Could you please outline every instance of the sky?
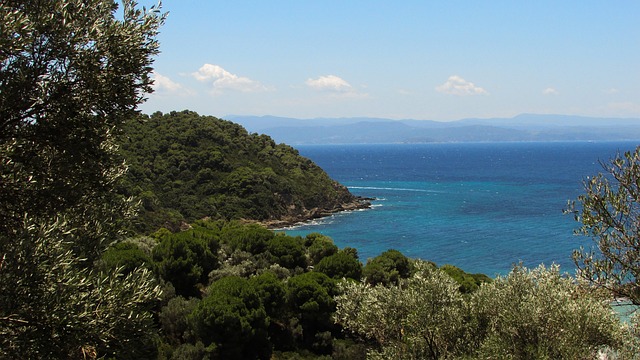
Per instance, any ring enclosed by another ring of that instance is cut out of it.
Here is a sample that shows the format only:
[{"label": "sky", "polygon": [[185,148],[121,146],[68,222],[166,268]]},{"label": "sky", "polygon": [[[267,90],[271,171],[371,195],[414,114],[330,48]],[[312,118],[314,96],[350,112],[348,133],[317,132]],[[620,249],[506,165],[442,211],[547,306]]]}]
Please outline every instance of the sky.
[{"label": "sky", "polygon": [[[164,0],[163,7],[169,14],[158,38],[161,52],[154,64],[155,91],[140,108],[146,113],[188,110],[223,118],[227,115],[267,115],[302,118],[335,117],[369,117],[447,121],[469,118],[511,117],[524,113],[576,115],[602,117],[640,118],[640,0],[605,1],[540,1],[317,0],[224,0]],[[149,0],[138,2],[148,7],[156,2]]]}]

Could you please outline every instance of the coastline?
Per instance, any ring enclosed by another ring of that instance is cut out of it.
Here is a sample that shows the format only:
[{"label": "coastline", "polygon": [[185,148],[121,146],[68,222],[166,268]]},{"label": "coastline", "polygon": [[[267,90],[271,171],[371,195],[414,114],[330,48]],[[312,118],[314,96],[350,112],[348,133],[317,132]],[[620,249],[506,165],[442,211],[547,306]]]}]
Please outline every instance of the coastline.
[{"label": "coastline", "polygon": [[307,209],[300,214],[287,216],[280,219],[276,219],[260,221],[249,221],[263,226],[271,230],[275,230],[301,224],[313,220],[330,216],[337,213],[365,209],[370,209],[372,206],[371,201],[375,201],[375,198],[355,196],[351,201],[340,204],[332,208],[319,208]]}]

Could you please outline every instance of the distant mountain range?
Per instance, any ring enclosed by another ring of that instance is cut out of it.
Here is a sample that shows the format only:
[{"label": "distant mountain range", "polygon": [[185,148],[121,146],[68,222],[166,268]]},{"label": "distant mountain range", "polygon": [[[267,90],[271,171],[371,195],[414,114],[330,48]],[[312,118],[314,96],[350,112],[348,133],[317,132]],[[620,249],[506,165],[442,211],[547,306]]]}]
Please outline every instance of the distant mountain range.
[{"label": "distant mountain range", "polygon": [[492,118],[484,119],[472,118],[446,122],[427,120],[396,120],[380,118],[324,118],[302,119],[268,116],[254,116],[228,115],[223,118],[239,124],[251,132],[269,135],[276,141],[292,145],[305,144],[355,144],[380,143],[471,142],[524,141],[593,141],[640,140],[640,118],[604,118],[558,115],[523,114],[510,118]]}]

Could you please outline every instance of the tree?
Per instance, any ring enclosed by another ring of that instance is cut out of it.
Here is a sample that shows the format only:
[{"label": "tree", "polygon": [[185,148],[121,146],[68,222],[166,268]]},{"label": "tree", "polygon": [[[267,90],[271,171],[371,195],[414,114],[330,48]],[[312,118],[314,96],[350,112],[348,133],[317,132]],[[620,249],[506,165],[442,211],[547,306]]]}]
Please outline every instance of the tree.
[{"label": "tree", "polygon": [[164,280],[171,282],[175,289],[177,294],[187,297],[200,295],[199,289],[206,287],[209,273],[218,266],[217,251],[219,246],[216,236],[210,230],[199,227],[195,227],[189,230],[173,234],[167,234],[153,250],[153,257],[159,273]]},{"label": "tree", "polygon": [[269,343],[267,330],[269,321],[258,291],[250,285],[248,280],[243,278],[231,276],[216,281],[209,287],[207,296],[202,300],[191,314],[191,318],[196,324],[197,334],[214,358],[219,359],[269,359],[271,354],[271,348]]},{"label": "tree", "polygon": [[324,258],[314,267],[314,271],[320,272],[326,274],[326,275],[335,279],[348,278],[358,281],[360,280],[362,273],[362,265],[357,257],[352,256],[348,251],[341,250],[337,253]]},{"label": "tree", "polygon": [[288,269],[294,269],[297,267],[305,269],[307,264],[306,261],[305,253],[301,238],[278,234],[268,241],[267,245],[267,249],[271,255],[272,261]]},{"label": "tree", "polygon": [[491,281],[491,278],[490,278],[484,274],[469,274],[465,272],[461,269],[455,266],[448,264],[446,264],[439,268],[446,273],[454,279],[460,286],[459,290],[463,293],[467,294],[476,291],[480,287],[482,283]]},{"label": "tree", "polygon": [[275,318],[282,315],[286,300],[286,289],[284,284],[273,272],[267,271],[259,275],[249,278],[249,284],[257,293],[263,305],[268,316]]},{"label": "tree", "polygon": [[150,13],[137,9],[133,0],[122,1],[124,10],[121,21],[115,18],[117,3],[105,0],[37,1],[6,0],[0,6],[0,18],[3,25],[0,35],[0,149],[1,158],[0,207],[0,225],[5,232],[18,225],[26,212],[32,216],[54,216],[59,212],[88,202],[93,204],[107,193],[124,168],[121,159],[115,155],[114,139],[123,123],[135,117],[145,92],[150,92],[152,81],[150,77],[152,57],[158,53],[157,30],[164,18],[153,9]]},{"label": "tree", "polygon": [[242,224],[238,222],[232,221],[227,223],[227,225],[222,228],[222,235],[224,242],[231,246],[232,250],[242,250],[256,255],[265,251],[267,247],[268,242],[275,236],[274,232],[269,230],[262,226],[255,224]]},{"label": "tree", "polygon": [[325,342],[322,334],[332,330],[331,316],[335,309],[335,302],[333,297],[337,294],[337,286],[335,281],[323,273],[315,272],[308,272],[289,278],[287,285],[287,292],[288,302],[296,313],[302,327],[303,341],[306,346],[312,348],[317,351],[324,352],[330,351],[330,343],[327,347],[326,340]]},{"label": "tree", "polygon": [[532,271],[518,265],[505,277],[499,277],[490,283],[484,283],[479,290],[474,293],[471,302],[470,311],[475,319],[475,326],[469,326],[470,333],[476,340],[470,343],[472,350],[478,350],[476,355],[482,359],[508,358],[521,359],[581,359],[594,358],[598,351],[605,346],[617,347],[621,343],[623,333],[619,321],[609,306],[607,298],[592,292],[586,291],[575,283],[575,279],[561,275],[558,265],[547,269],[542,265]]},{"label": "tree", "polygon": [[94,270],[93,265],[107,246],[121,237],[123,222],[131,212],[130,204],[112,191],[126,168],[116,152],[115,139],[122,124],[136,116],[137,106],[151,89],[151,58],[158,53],[157,32],[165,17],[157,9],[139,10],[133,0],[124,0],[120,19],[116,18],[117,3],[105,0],[28,1],[9,0],[0,2],[0,174],[0,358],[89,358],[113,356],[124,359],[153,356],[149,308],[160,293],[150,273],[141,269],[124,276],[113,272],[102,273]]},{"label": "tree", "polygon": [[425,262],[416,262],[417,271],[410,278],[400,280],[400,284],[372,286],[368,284],[347,281],[340,283],[342,294],[337,297],[336,321],[344,327],[354,333],[375,341],[379,346],[379,350],[373,350],[369,354],[372,358],[389,359],[432,359],[447,358],[453,356],[462,338],[464,301],[456,282],[444,272]]},{"label": "tree", "polygon": [[117,354],[121,359],[133,359],[152,356],[155,350],[151,315],[149,311],[160,294],[160,288],[154,284],[153,276],[144,269],[123,275],[114,271],[103,273],[85,269],[70,249],[72,242],[80,240],[66,233],[61,224],[41,225],[28,224],[17,232],[13,245],[16,251],[4,254],[0,282],[0,358],[37,358],[78,359]]},{"label": "tree", "polygon": [[385,285],[394,284],[398,284],[401,278],[408,278],[412,270],[409,259],[397,250],[391,249],[384,252],[375,258],[368,260],[363,270],[363,275],[366,279],[366,282],[372,285],[381,284]]},{"label": "tree", "polygon": [[180,296],[177,296],[168,301],[158,314],[159,322],[162,328],[163,339],[172,347],[176,347],[180,344],[194,340],[194,325],[188,321],[188,315],[194,311],[200,301],[198,298],[192,298],[186,299]]},{"label": "tree", "polygon": [[121,273],[126,274],[132,273],[136,269],[142,267],[152,270],[152,261],[150,256],[149,256],[135,244],[131,242],[119,242],[105,251],[101,259],[100,260],[99,267],[108,272],[114,269],[119,269]]},{"label": "tree", "polygon": [[305,236],[305,244],[311,264],[316,264],[320,261],[325,257],[332,255],[338,252],[338,248],[330,237],[323,235],[319,233],[311,233]]},{"label": "tree", "polygon": [[627,297],[636,305],[640,305],[640,287],[637,280],[640,275],[640,146],[635,151],[617,155],[607,163],[601,163],[606,172],[587,179],[583,182],[585,193],[578,197],[579,208],[571,201],[566,212],[573,212],[576,220],[582,223],[576,234],[592,237],[594,243],[591,248],[584,248],[574,251],[573,258],[579,270],[577,275],[596,285],[612,291],[615,295]]}]

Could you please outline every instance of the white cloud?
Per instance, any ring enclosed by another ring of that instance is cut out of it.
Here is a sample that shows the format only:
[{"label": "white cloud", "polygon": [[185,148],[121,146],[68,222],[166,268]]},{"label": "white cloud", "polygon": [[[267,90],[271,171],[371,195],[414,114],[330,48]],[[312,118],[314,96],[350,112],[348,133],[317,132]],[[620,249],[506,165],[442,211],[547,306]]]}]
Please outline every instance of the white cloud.
[{"label": "white cloud", "polygon": [[349,98],[364,98],[368,97],[368,93],[362,93],[356,90],[353,86],[343,79],[334,75],[327,75],[323,76],[320,76],[316,79],[308,78],[305,83],[310,88],[320,91],[328,92],[332,97]]},{"label": "white cloud", "polygon": [[487,91],[481,87],[477,86],[473,83],[468,81],[457,75],[453,75],[448,78],[446,82],[436,87],[436,91],[446,94],[453,95],[463,96],[470,95],[488,95]]},{"label": "white cloud", "polygon": [[305,83],[310,87],[317,90],[325,90],[339,92],[350,92],[354,91],[352,86],[348,82],[341,78],[337,76],[333,75],[327,75],[325,76],[321,76],[317,79],[313,79],[309,78]]},{"label": "white cloud", "polygon": [[545,95],[558,95],[559,93],[557,89],[550,87],[549,87],[545,89],[541,92]]},{"label": "white cloud", "polygon": [[213,86],[214,92],[221,92],[224,90],[232,90],[244,92],[249,92],[264,91],[268,89],[259,82],[250,79],[246,77],[241,77],[230,72],[217,65],[205,63],[197,72],[192,73],[192,76],[197,80],[203,82],[211,82]]},{"label": "white cloud", "polygon": [[615,94],[619,93],[619,90],[615,88],[610,88],[604,91],[607,94]]},{"label": "white cloud", "polygon": [[155,71],[151,74],[154,81],[153,87],[156,92],[160,94],[185,95],[189,95],[193,93],[192,91],[184,87],[179,83],[172,80],[168,77],[162,75]]}]

